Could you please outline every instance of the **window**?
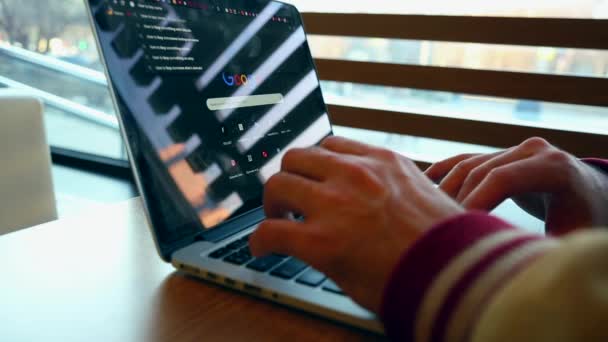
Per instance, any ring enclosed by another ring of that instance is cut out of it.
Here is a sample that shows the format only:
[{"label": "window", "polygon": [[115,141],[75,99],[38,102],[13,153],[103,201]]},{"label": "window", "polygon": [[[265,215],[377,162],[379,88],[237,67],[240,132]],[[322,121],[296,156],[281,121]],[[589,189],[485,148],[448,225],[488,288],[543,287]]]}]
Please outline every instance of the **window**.
[{"label": "window", "polygon": [[[21,88],[40,97],[45,101],[48,136],[52,146],[120,160],[126,158],[105,79],[81,0],[59,0],[41,10],[37,0],[0,0],[0,87]],[[439,71],[448,68],[460,70],[503,71],[541,75],[577,77],[604,80],[608,75],[608,50],[599,49],[541,46],[527,46],[403,39],[379,38],[310,34],[309,39],[323,79],[327,64],[333,61],[388,65],[387,70],[394,65],[432,67]],[[608,135],[608,108],[601,106],[590,106],[579,103],[560,103],[501,96],[486,96],[459,91],[428,90],[393,85],[337,80],[327,77],[322,86],[327,102],[335,106],[378,109],[441,118],[467,119],[482,122],[601,135]],[[575,18],[593,20],[608,18],[608,0],[551,0],[494,2],[471,0],[456,2],[445,0],[412,1],[394,0],[360,0],[345,2],[341,0],[289,0],[305,12],[397,14],[401,15],[422,14],[427,15]],[[351,127],[337,127],[335,133],[393,148],[418,159],[432,161],[457,153],[474,151],[483,152],[495,150],[499,144],[490,147],[491,138],[476,144],[443,141],[439,135],[411,132],[407,135],[372,131],[358,125]],[[365,79],[356,75],[354,79]]]},{"label": "window", "polygon": [[106,82],[85,13],[83,2],[78,0],[55,1],[52,6],[45,6],[44,10],[40,10],[38,1],[0,0],[0,87],[16,88],[40,97],[45,103],[45,115],[48,140],[52,146],[118,159],[125,158],[124,151]]},{"label": "window", "polygon": [[[606,78],[608,74],[608,51],[603,50],[485,44],[319,35],[308,37],[315,57],[323,59],[469,69],[507,71],[539,74]],[[325,82],[324,89],[328,102],[361,107],[380,108],[428,115],[458,117],[491,122],[608,134],[608,108],[555,103],[511,98],[500,98],[459,93],[377,86],[347,82]],[[337,1],[305,1],[291,0],[304,11],[317,12],[445,15],[465,15],[511,17],[542,17],[600,19],[608,17],[608,1],[514,1],[495,3],[474,0],[451,2],[442,0],[428,1],[374,1],[371,7],[369,1],[351,1],[348,7]],[[421,160],[434,161],[458,153],[474,151],[481,153],[496,150],[486,146],[455,143],[395,134],[377,134],[349,128],[340,128],[336,132],[390,147]]]},{"label": "window", "polygon": [[303,12],[365,13],[382,14],[410,14],[433,15],[470,16],[537,17],[578,18],[588,18],[599,19],[608,17],[608,2],[604,0],[513,0],[506,2],[490,2],[482,0],[464,0],[456,2],[447,0],[428,0],[424,1],[400,0],[352,0],[347,4],[339,0],[286,0],[286,2],[293,4]]}]

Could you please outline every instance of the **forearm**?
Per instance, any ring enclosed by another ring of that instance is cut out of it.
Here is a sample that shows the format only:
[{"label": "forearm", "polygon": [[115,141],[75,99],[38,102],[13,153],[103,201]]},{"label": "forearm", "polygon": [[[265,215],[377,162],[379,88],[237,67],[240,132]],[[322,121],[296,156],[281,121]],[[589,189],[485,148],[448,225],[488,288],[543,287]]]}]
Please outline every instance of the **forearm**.
[{"label": "forearm", "polygon": [[381,313],[388,335],[396,340],[427,341],[459,341],[470,333],[481,310],[506,281],[540,257],[558,245],[557,241],[538,235],[532,235],[517,229],[502,220],[480,213],[472,213],[453,218],[433,228],[410,249],[405,254],[397,267],[386,289]]},{"label": "forearm", "polygon": [[581,159],[585,162],[590,165],[594,166],[599,169],[607,173],[608,175],[608,160],[593,158],[588,158],[584,159]]},{"label": "forearm", "polygon": [[588,203],[589,210],[595,213],[593,216],[594,220],[590,221],[586,226],[592,226],[596,227],[601,226],[607,227],[608,225],[608,160],[596,159],[584,159],[583,161],[588,165],[589,165],[596,171],[589,174],[589,181],[593,184],[592,191],[594,193],[593,200]]},{"label": "forearm", "polygon": [[433,228],[405,254],[397,267],[386,289],[381,314],[388,335],[395,340],[426,341],[490,341],[589,340],[608,340],[608,268],[605,262],[608,258],[608,233],[604,231],[586,231],[558,240],[525,233],[500,220],[484,214],[477,213],[456,217]]},{"label": "forearm", "polygon": [[608,256],[608,232],[601,230],[579,232],[562,240],[559,247],[540,258],[510,280],[501,291],[497,292],[484,310],[479,321],[474,326],[471,340],[476,342],[491,341],[608,341],[608,267],[606,263]]}]

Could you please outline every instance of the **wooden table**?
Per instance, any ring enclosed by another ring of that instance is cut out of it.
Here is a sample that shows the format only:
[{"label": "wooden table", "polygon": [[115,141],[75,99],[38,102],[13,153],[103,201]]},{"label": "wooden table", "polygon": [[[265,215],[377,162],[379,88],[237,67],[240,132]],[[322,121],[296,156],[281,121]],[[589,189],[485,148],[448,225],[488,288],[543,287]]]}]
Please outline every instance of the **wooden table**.
[{"label": "wooden table", "polygon": [[147,228],[139,200],[135,199],[121,204],[101,207],[73,218],[61,220],[0,237],[0,341],[199,341],[344,340],[353,341],[382,339],[377,336],[318,318],[215,286],[183,275],[161,260],[157,255]]}]

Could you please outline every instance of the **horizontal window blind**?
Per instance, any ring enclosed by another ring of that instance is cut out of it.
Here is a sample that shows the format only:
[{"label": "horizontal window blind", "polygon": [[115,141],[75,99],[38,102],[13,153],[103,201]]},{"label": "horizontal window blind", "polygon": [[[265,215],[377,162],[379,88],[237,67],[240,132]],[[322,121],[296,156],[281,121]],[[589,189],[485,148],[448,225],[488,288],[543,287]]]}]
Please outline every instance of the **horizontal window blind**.
[{"label": "horizontal window blind", "polygon": [[[306,30],[310,35],[398,39],[562,48],[608,50],[608,20],[542,18],[483,17],[321,13],[303,13]],[[360,84],[447,92],[512,99],[601,107],[608,107],[608,79],[603,77],[576,76],[496,70],[477,70],[463,68],[389,63],[341,59],[316,58],[316,64],[322,80]],[[600,133],[521,124],[475,120],[465,114],[449,117],[419,112],[388,110],[380,103],[370,103],[364,107],[330,101],[329,111],[335,124],[342,126],[497,147],[502,148],[515,145],[532,136],[540,136],[568,151],[582,157],[593,156],[608,158],[608,136]],[[577,120],[577,112],[573,111],[570,120]]]}]

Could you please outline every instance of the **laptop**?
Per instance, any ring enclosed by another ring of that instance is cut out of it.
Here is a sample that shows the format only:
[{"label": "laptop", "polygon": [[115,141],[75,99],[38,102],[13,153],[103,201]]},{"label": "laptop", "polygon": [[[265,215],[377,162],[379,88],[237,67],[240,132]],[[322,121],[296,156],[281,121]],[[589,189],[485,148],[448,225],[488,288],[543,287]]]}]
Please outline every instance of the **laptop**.
[{"label": "laptop", "polygon": [[249,251],[248,238],[264,218],[262,203],[264,183],[280,169],[282,156],[291,148],[314,146],[333,133],[300,15],[294,6],[275,1],[255,0],[86,0],[89,16],[103,60],[130,161],[156,246],[162,259],[188,274],[229,288],[366,330],[382,333],[382,327],[375,315],[356,304],[329,278],[296,258],[275,254],[255,259]]}]

